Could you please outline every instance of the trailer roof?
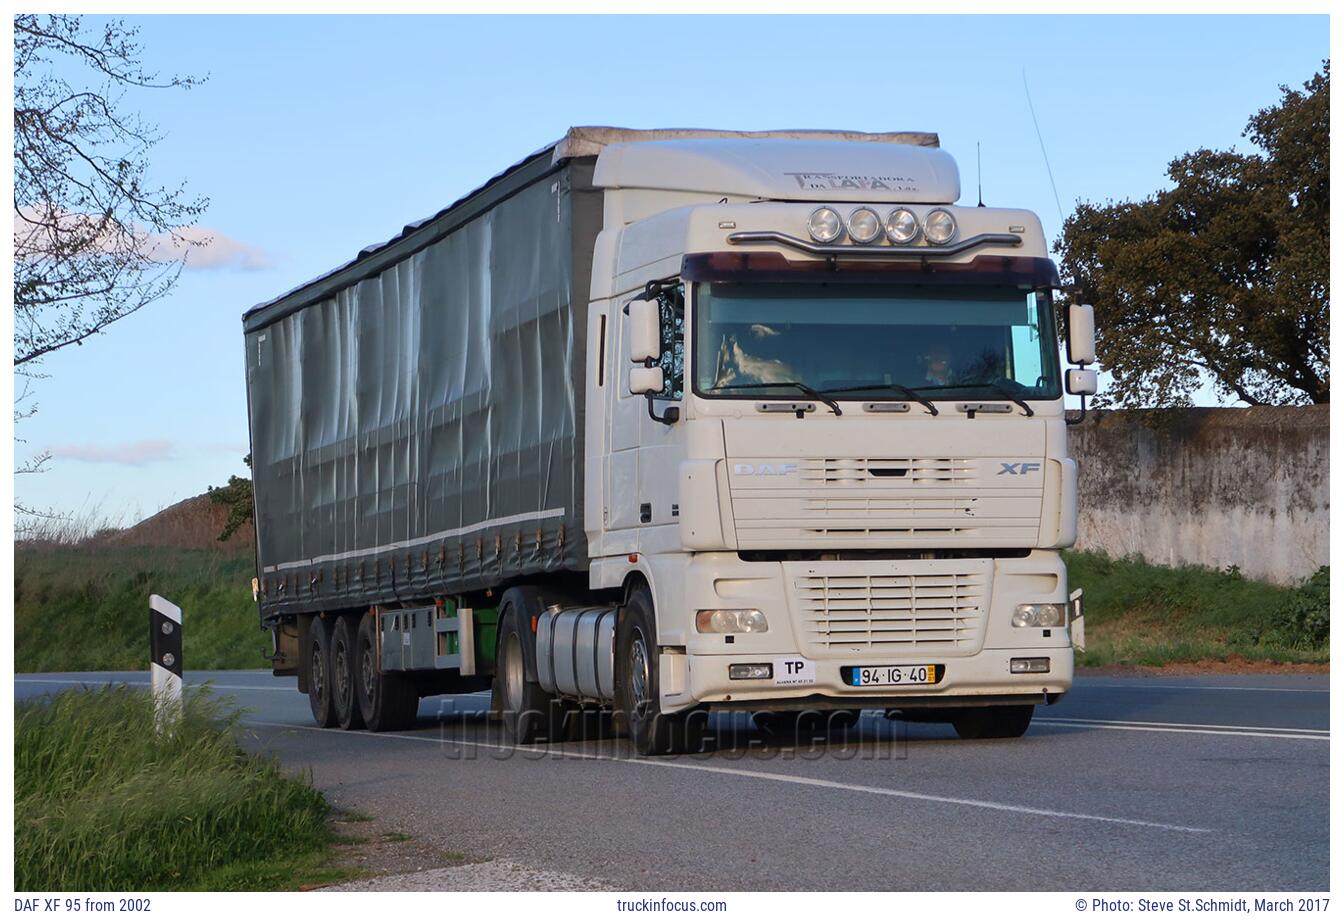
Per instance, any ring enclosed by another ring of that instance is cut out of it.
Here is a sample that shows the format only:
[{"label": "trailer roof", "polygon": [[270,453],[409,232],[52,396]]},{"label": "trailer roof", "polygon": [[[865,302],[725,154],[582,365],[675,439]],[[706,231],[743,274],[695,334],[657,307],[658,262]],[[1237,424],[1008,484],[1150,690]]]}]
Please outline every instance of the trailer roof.
[{"label": "trailer roof", "polygon": [[563,137],[520,160],[448,206],[427,217],[408,224],[391,239],[364,247],[353,259],[274,298],[251,307],[243,316],[245,331],[252,332],[378,272],[435,242],[532,182],[560,168],[568,160],[598,156],[607,146],[655,141],[685,141],[710,138],[747,140],[780,139],[822,142],[850,141],[938,148],[938,134],[929,132],[884,132],[876,133],[836,130],[789,130],[739,131],[687,128],[657,129],[632,129],[603,126],[571,127]]}]

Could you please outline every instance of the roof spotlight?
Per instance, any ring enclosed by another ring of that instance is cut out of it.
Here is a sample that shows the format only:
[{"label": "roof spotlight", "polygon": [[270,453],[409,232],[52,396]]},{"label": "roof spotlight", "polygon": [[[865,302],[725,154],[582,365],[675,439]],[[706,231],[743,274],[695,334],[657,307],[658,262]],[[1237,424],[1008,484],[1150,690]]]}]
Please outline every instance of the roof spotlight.
[{"label": "roof spotlight", "polygon": [[882,231],[882,224],[881,219],[875,211],[867,207],[860,207],[851,212],[847,224],[849,236],[855,243],[868,244],[878,239]]},{"label": "roof spotlight", "polygon": [[885,224],[885,231],[891,242],[898,244],[907,244],[913,241],[918,237],[920,230],[918,221],[913,212],[905,208],[898,208],[890,213]]},{"label": "roof spotlight", "polygon": [[943,245],[952,240],[957,230],[956,222],[952,214],[942,209],[935,209],[928,213],[924,222],[924,232],[930,242],[936,245]]},{"label": "roof spotlight", "polygon": [[840,215],[835,209],[824,206],[813,211],[808,220],[807,224],[808,232],[816,242],[825,244],[834,242],[839,239],[844,229],[844,225]]}]

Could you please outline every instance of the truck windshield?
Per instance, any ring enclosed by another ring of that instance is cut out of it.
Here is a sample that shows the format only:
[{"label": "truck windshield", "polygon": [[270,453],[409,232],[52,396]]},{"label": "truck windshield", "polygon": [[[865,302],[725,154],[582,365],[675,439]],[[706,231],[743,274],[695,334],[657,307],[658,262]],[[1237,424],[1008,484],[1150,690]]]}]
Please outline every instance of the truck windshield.
[{"label": "truck windshield", "polygon": [[799,384],[841,398],[880,398],[889,387],[896,398],[904,387],[930,399],[1002,398],[1053,399],[1061,395],[1059,365],[1049,292],[997,287],[935,288],[909,285],[797,284],[699,284],[694,309],[694,372],[697,394],[712,397],[798,396]]}]

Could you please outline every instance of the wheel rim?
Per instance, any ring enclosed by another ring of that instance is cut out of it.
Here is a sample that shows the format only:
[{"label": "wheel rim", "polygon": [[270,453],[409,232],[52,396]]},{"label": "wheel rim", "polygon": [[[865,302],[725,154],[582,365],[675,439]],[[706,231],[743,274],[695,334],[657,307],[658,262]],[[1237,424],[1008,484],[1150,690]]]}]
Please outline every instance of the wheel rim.
[{"label": "wheel rim", "polygon": [[366,643],[361,650],[361,675],[365,696],[372,702],[376,687],[376,681],[372,650]]},{"label": "wheel rim", "polygon": [[336,671],[333,684],[337,697],[342,701],[346,701],[350,689],[348,659],[348,651],[343,643],[337,642],[334,666]]},{"label": "wheel rim", "polygon": [[326,689],[325,668],[324,657],[321,653],[321,647],[314,645],[310,668],[310,681],[318,700],[322,697]]},{"label": "wheel rim", "polygon": [[512,711],[516,711],[521,708],[523,692],[524,676],[521,648],[521,644],[516,634],[510,634],[506,641],[504,652],[504,683],[507,707]]},{"label": "wheel rim", "polygon": [[641,716],[647,711],[650,705],[648,655],[642,633],[635,631],[629,655],[631,699],[632,709],[636,715]]}]

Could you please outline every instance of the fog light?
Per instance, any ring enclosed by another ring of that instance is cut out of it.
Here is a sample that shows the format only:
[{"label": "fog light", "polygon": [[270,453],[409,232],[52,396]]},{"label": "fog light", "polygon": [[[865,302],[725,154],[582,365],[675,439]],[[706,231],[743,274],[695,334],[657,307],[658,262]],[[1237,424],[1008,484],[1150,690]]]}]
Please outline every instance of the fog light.
[{"label": "fog light", "polygon": [[1050,658],[1012,658],[1010,662],[1010,672],[1015,674],[1026,673],[1048,673],[1050,669]]},{"label": "fog light", "polygon": [[696,612],[696,628],[699,633],[763,633],[769,631],[765,615],[759,609],[703,609]]},{"label": "fog light", "polygon": [[1043,604],[1021,604],[1016,607],[1011,624],[1015,627],[1060,627],[1065,625],[1065,605],[1053,603]]},{"label": "fog light", "polygon": [[729,664],[729,680],[762,680],[771,679],[773,672],[772,665],[767,663],[759,664]]}]

